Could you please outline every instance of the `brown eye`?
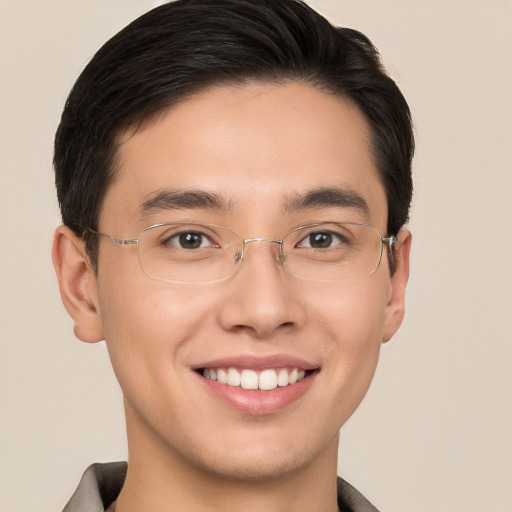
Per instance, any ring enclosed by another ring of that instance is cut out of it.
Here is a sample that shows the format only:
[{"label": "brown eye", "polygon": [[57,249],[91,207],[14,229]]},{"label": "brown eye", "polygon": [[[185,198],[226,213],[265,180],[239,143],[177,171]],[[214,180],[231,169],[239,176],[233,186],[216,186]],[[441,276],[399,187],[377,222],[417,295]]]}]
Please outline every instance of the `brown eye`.
[{"label": "brown eye", "polygon": [[309,243],[311,247],[316,248],[326,248],[331,246],[333,236],[329,233],[314,233],[309,236]]},{"label": "brown eye", "polygon": [[299,242],[298,247],[303,247],[315,249],[327,249],[341,244],[345,241],[343,237],[339,234],[335,233],[331,231],[319,231],[317,232],[313,232],[309,234],[303,239]]},{"label": "brown eye", "polygon": [[183,232],[177,233],[170,237],[165,240],[164,245],[170,245],[175,246],[182,249],[190,250],[203,248],[212,246],[212,243],[208,236],[203,233],[194,231],[185,231]]},{"label": "brown eye", "polygon": [[179,235],[179,242],[180,246],[186,249],[196,249],[202,246],[203,236],[199,233],[183,233]]}]

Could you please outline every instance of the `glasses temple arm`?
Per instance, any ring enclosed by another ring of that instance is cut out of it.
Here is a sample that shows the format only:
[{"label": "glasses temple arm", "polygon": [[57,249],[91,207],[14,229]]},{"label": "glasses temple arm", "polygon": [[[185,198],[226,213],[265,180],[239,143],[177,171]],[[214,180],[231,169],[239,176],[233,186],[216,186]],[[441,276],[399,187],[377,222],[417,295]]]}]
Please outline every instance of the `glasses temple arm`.
[{"label": "glasses temple arm", "polygon": [[397,236],[391,235],[393,236],[382,238],[382,243],[388,245],[389,265],[390,275],[392,276],[396,269],[396,261],[394,251],[394,247],[398,241]]},{"label": "glasses temple arm", "polygon": [[139,239],[122,239],[116,238],[94,230],[88,228],[87,231],[98,236],[105,238],[109,240],[118,245],[135,245],[139,243]]}]

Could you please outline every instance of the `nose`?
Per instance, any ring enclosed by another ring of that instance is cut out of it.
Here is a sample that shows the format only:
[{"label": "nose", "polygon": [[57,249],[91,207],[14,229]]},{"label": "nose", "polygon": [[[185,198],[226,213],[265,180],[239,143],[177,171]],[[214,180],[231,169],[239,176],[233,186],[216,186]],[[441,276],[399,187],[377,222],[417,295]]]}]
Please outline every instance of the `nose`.
[{"label": "nose", "polygon": [[226,284],[226,291],[219,312],[219,320],[223,329],[232,332],[243,332],[254,338],[264,339],[272,336],[278,331],[290,331],[300,327],[304,321],[305,316],[299,298],[296,280],[283,267],[280,261],[280,241],[264,239],[247,239],[242,262],[238,271]]}]

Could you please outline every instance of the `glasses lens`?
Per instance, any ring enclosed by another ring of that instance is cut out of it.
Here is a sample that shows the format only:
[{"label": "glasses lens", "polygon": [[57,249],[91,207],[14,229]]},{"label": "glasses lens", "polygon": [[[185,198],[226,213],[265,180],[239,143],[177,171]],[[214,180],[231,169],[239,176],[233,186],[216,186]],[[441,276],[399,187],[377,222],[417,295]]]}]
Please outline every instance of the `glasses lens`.
[{"label": "glasses lens", "polygon": [[299,278],[323,281],[343,281],[373,273],[379,266],[382,250],[382,240],[380,232],[375,228],[369,225],[354,223],[323,223],[293,230],[286,235],[283,241],[283,250],[285,257],[285,263],[292,274]]},{"label": "glasses lens", "polygon": [[204,283],[217,281],[228,277],[235,269],[233,256],[242,247],[242,241],[235,232],[219,226],[182,223],[167,223],[149,227],[142,232],[139,238],[139,258],[141,266],[145,273],[156,279],[175,282],[193,282]]},{"label": "glasses lens", "polygon": [[[151,277],[160,280],[181,283],[206,283],[220,281],[230,276],[236,270],[236,265],[243,250],[243,241],[233,230],[215,225],[200,225],[181,222],[155,225],[145,229],[139,237],[138,247],[140,264],[144,272]],[[371,274],[379,267],[382,251],[382,237],[377,229],[369,225],[354,223],[322,223],[294,229],[283,238],[282,250],[284,263],[292,274],[299,278],[322,281],[343,281]]]}]

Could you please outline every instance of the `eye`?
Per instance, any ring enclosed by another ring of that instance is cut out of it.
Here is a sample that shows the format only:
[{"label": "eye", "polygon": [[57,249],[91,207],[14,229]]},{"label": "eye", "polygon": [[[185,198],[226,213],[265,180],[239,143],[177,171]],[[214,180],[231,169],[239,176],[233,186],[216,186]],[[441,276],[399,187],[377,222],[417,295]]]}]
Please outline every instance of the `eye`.
[{"label": "eye", "polygon": [[341,234],[330,231],[324,230],[326,231],[317,231],[309,233],[306,237],[299,241],[297,247],[305,248],[318,249],[327,249],[335,247],[343,244],[347,242],[346,238]]},{"label": "eye", "polygon": [[176,233],[162,241],[162,244],[175,246],[182,249],[191,250],[219,246],[214,244],[210,237],[203,233],[198,231],[181,231],[183,232]]}]

